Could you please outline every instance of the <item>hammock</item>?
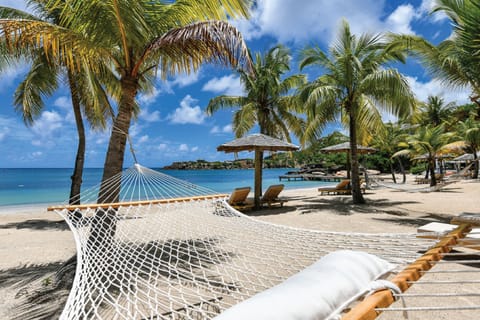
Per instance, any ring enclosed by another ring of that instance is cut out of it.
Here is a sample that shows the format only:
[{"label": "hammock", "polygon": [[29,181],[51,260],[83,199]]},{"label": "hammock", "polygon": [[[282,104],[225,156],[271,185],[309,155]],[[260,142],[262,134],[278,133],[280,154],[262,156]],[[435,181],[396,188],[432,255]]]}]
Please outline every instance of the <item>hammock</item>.
[{"label": "hammock", "polygon": [[135,164],[105,184],[105,190],[120,191],[118,203],[96,204],[99,187],[84,192],[81,197],[82,205],[50,207],[66,220],[75,238],[78,261],[74,283],[60,319],[211,319],[233,306],[267,289],[271,288],[316,262],[319,258],[338,250],[357,250],[375,255],[400,269],[414,261],[434,243],[432,239],[418,239],[415,234],[374,234],[313,231],[272,224],[255,220],[231,208],[226,201],[227,196]]},{"label": "hammock", "polygon": [[450,184],[458,182],[459,181],[453,180],[448,180],[450,181],[445,181],[441,183],[438,183],[434,186],[419,187],[415,186],[407,185],[403,184],[387,183],[379,181],[375,181],[374,183],[379,186],[391,189],[408,192],[415,193],[426,193],[439,191],[441,190]]}]

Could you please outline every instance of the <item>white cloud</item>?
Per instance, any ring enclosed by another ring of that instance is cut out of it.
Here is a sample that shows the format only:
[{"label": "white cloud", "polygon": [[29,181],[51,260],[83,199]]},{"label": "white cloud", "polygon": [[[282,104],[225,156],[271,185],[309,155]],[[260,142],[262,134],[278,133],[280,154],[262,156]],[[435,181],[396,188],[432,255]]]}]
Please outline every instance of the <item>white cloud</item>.
[{"label": "white cloud", "polygon": [[233,131],[232,126],[233,125],[229,124],[227,125],[226,125],[221,128],[218,126],[214,126],[210,131],[210,133],[214,134],[225,133],[231,133]]},{"label": "white cloud", "polygon": [[9,132],[9,129],[7,128],[2,128],[2,130],[0,132],[0,142],[2,142],[7,136]]},{"label": "white cloud", "polygon": [[189,151],[189,148],[187,144],[181,144],[178,149],[180,151]]},{"label": "white cloud", "polygon": [[56,107],[65,112],[66,112],[65,117],[65,121],[72,124],[75,124],[75,116],[73,110],[71,101],[69,97],[65,96],[61,96],[61,97],[56,98],[53,104]]},{"label": "white cloud", "polygon": [[203,86],[202,91],[208,91],[213,92],[217,94],[222,94],[230,96],[240,96],[244,94],[244,89],[239,77],[234,75],[227,75],[229,76],[224,76],[220,78],[216,77],[210,80]]},{"label": "white cloud", "polygon": [[195,152],[198,151],[199,148],[196,146],[194,148],[193,146],[190,150],[191,152]]},{"label": "white cloud", "polygon": [[162,90],[155,87],[153,87],[150,92],[145,93],[141,93],[138,98],[138,101],[140,105],[147,105],[147,106],[155,102],[162,91]]},{"label": "white cloud", "polygon": [[55,99],[54,104],[55,107],[66,110],[71,110],[72,106],[71,102],[69,98],[65,96],[62,96]]},{"label": "white cloud", "polygon": [[233,22],[248,38],[257,38],[262,35],[270,35],[276,38],[281,42],[293,41],[298,42],[303,42],[314,39],[320,39],[326,43],[330,42],[338,28],[339,23],[344,17],[348,20],[354,32],[375,31],[380,31],[382,25],[380,18],[384,14],[383,9],[385,1],[371,0],[356,1],[352,0],[303,0],[300,6],[297,0],[259,0],[256,9],[249,23],[245,21]]},{"label": "white cloud", "polygon": [[17,84],[17,80],[28,72],[29,67],[30,67],[28,63],[24,61],[19,61],[19,62],[6,67],[1,69],[0,76],[0,81],[2,84],[0,91],[3,91]]},{"label": "white cloud", "polygon": [[149,136],[148,135],[144,135],[140,137],[137,142],[139,144],[147,142],[149,140]]},{"label": "white cloud", "polygon": [[433,79],[427,82],[421,82],[415,77],[406,76],[407,80],[409,83],[411,88],[415,94],[418,100],[423,101],[427,101],[428,96],[438,96],[443,97],[446,103],[453,102],[460,104],[470,103],[469,98],[471,91],[469,88],[455,90],[448,88],[440,81],[436,79]]},{"label": "white cloud", "polygon": [[437,4],[437,0],[422,0],[422,2],[420,6],[419,11],[422,15],[431,15],[433,22],[437,22],[448,18],[447,17],[443,12],[438,12],[431,14],[432,11]]},{"label": "white cloud", "polygon": [[195,83],[199,80],[200,76],[200,70],[196,71],[198,72],[191,72],[190,74],[186,74],[184,73],[176,75],[173,81],[170,81],[171,84],[177,86],[181,88],[188,86]]},{"label": "white cloud", "polygon": [[167,144],[163,143],[161,145],[160,143],[157,147],[157,148],[159,151],[163,151],[167,150],[168,147]]},{"label": "white cloud", "polygon": [[31,154],[33,158],[38,158],[42,156],[43,154],[44,153],[40,151],[36,151]]},{"label": "white cloud", "polygon": [[148,111],[150,110],[146,107],[144,108],[142,108],[138,117],[142,120],[148,122],[156,122],[160,121],[160,113],[158,110],[151,112]]},{"label": "white cloud", "polygon": [[205,116],[201,109],[198,105],[192,106],[198,102],[198,100],[193,98],[189,95],[186,95],[180,103],[180,107],[176,109],[173,113],[169,115],[169,118],[172,123],[185,124],[191,123],[194,124],[200,124],[204,122]]},{"label": "white cloud", "polygon": [[46,147],[50,148],[56,145],[57,139],[63,137],[60,135],[54,136],[57,131],[62,128],[63,119],[57,112],[53,111],[43,111],[39,119],[37,119],[31,129],[35,135],[35,139],[32,140],[32,145],[39,147]]},{"label": "white cloud", "polygon": [[411,27],[411,23],[418,15],[416,11],[412,5],[408,4],[409,5],[402,5],[396,8],[388,17],[385,22],[388,29],[392,32],[406,34],[415,34]]},{"label": "white cloud", "polygon": [[[273,36],[280,42],[291,42],[303,43],[318,39],[325,44],[330,44],[335,37],[341,20],[345,19],[349,22],[352,32],[357,34],[366,32],[375,33],[388,31],[414,34],[411,24],[414,20],[423,18],[430,12],[434,4],[434,0],[424,0],[417,8],[410,4],[403,4],[394,9],[390,15],[385,16],[387,0],[338,0],[334,1],[328,0],[303,0],[300,6],[298,0],[258,0],[249,20],[237,20],[231,21],[242,33],[247,40],[259,38],[265,35]],[[436,21],[443,19],[445,16],[441,14],[435,14],[432,19]]]},{"label": "white cloud", "polygon": [[34,125],[32,127],[32,131],[39,136],[43,137],[47,137],[51,136],[54,132],[62,127],[63,118],[56,112],[54,111],[43,111],[39,119],[35,121]]}]

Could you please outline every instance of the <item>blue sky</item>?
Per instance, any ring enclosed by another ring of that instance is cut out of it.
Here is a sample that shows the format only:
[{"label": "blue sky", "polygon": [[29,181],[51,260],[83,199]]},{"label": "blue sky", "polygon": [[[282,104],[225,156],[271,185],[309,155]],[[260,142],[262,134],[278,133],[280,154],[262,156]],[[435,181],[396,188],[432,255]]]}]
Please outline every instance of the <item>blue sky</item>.
[{"label": "blue sky", "polygon": [[[290,48],[293,56],[291,67],[292,72],[298,72],[298,52],[307,45],[317,45],[326,49],[334,37],[342,18],[347,19],[354,33],[371,32],[375,33],[388,31],[421,35],[436,44],[450,36],[451,30],[448,20],[444,16],[429,14],[434,0],[403,1],[392,0],[258,0],[258,4],[253,12],[250,20],[231,22],[241,30],[252,52],[264,52],[279,42]],[[166,81],[158,80],[152,94],[137,96],[143,111],[132,126],[131,135],[138,161],[145,166],[158,167],[177,161],[198,160],[231,160],[235,156],[215,151],[217,146],[234,138],[231,128],[232,111],[221,111],[210,117],[205,116],[204,110],[210,99],[220,94],[238,95],[244,92],[238,76],[230,69],[206,65],[195,74],[177,76]],[[12,102],[13,92],[30,66],[20,63],[0,73],[0,167],[6,168],[23,167],[73,167],[76,149],[76,133],[68,90],[63,86],[50,98],[46,99],[45,109],[34,125],[27,128],[22,121],[21,116],[14,111]],[[434,79],[429,78],[421,66],[412,59],[407,64],[398,67],[407,77],[418,99],[425,100],[428,95],[440,95],[447,101],[467,102],[469,89],[453,91]],[[88,130],[86,162],[86,167],[103,167],[109,131],[101,132]],[[23,0],[0,0],[0,5],[26,9]],[[311,79],[316,75],[315,70],[305,69],[304,73]],[[253,157],[252,153],[241,153],[239,157]],[[128,166],[133,162],[128,155],[124,165]]]}]

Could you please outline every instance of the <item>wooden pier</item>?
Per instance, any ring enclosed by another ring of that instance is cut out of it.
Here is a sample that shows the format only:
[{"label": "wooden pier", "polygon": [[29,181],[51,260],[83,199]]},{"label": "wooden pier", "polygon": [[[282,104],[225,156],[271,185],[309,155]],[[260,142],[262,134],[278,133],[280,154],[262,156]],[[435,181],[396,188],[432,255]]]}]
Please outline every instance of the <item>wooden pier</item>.
[{"label": "wooden pier", "polygon": [[333,182],[338,182],[346,178],[341,176],[326,175],[322,175],[307,173],[303,174],[290,174],[280,175],[279,177],[279,181],[314,181]]}]

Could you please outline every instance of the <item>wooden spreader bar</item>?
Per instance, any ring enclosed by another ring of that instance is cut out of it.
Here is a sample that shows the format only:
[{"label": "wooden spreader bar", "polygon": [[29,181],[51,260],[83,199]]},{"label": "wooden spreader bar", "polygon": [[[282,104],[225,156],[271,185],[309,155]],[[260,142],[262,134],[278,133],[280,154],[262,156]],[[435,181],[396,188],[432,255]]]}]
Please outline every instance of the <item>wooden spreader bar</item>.
[{"label": "wooden spreader bar", "polygon": [[66,210],[73,211],[77,210],[94,209],[107,209],[111,208],[116,209],[120,207],[140,206],[144,205],[157,204],[163,204],[192,201],[205,200],[225,198],[229,196],[228,194],[217,194],[213,195],[209,195],[188,197],[174,198],[168,199],[148,200],[136,201],[124,202],[110,203],[88,204],[74,205],[56,206],[48,207],[46,211],[57,211]]},{"label": "wooden spreader bar", "polygon": [[[431,269],[435,265],[429,262],[441,260],[442,254],[451,251],[452,245],[456,244],[458,239],[463,238],[471,229],[471,223],[464,223],[448,234],[435,246],[414,262],[408,266],[390,281],[395,284],[400,288],[402,292],[405,292],[411,284],[410,281],[416,281],[426,272],[421,272]],[[395,300],[390,290],[381,290],[366,298],[341,318],[344,320],[374,320],[381,312],[374,309],[378,308],[386,308],[392,304]]]}]

